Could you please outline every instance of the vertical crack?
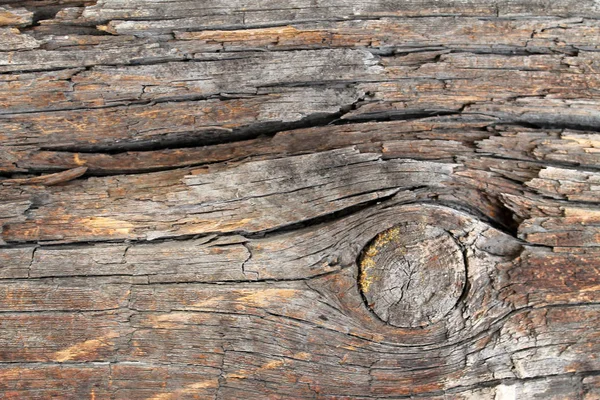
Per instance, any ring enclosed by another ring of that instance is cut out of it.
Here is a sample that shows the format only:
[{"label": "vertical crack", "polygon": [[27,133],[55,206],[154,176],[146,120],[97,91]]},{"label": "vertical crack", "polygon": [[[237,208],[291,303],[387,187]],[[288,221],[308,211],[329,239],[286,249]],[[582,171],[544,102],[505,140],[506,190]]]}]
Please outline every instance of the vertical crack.
[{"label": "vertical crack", "polygon": [[37,250],[39,247],[40,246],[37,246],[33,248],[31,255],[31,259],[29,265],[28,264],[27,276],[28,280],[31,276],[31,270],[35,259],[35,255]]},{"label": "vertical crack", "polygon": [[225,385],[226,381],[224,371],[226,354],[226,350],[224,344],[221,344],[222,356],[221,362],[220,371],[218,378],[218,384],[217,389],[215,393],[215,400],[219,399],[219,396],[221,388]]},{"label": "vertical crack", "polygon": [[[252,250],[250,246],[247,242],[243,242],[242,244],[246,249],[248,253],[248,255],[246,259],[242,262],[241,269],[242,269],[242,273],[247,279],[252,280],[258,280],[259,278],[259,272],[255,271],[251,271],[246,269],[246,264],[252,259],[253,255]],[[248,274],[253,274],[253,276],[252,277],[248,277],[247,273]]]}]

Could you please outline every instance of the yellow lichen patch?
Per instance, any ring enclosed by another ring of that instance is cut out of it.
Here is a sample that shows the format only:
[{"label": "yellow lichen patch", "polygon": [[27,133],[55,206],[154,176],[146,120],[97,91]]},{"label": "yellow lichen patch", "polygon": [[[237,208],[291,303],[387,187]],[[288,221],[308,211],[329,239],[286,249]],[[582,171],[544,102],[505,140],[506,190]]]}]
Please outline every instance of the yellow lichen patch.
[{"label": "yellow lichen patch", "polygon": [[373,241],[365,250],[359,263],[360,269],[360,273],[359,284],[362,291],[367,292],[375,277],[368,272],[375,266],[374,258],[378,255],[380,250],[385,246],[391,242],[396,241],[400,238],[400,228],[394,227],[383,232],[377,235]]},{"label": "yellow lichen patch", "polygon": [[218,388],[218,379],[216,378],[212,379],[187,385],[182,388],[170,393],[161,393],[148,398],[148,400],[161,400],[178,399],[187,394],[193,394],[198,391],[204,389]]},{"label": "yellow lichen patch", "polygon": [[106,335],[97,338],[84,341],[68,347],[55,353],[52,359],[58,362],[63,362],[73,360],[78,360],[85,359],[87,356],[92,355],[102,348],[114,345],[110,340],[111,339],[120,336],[115,332],[111,332]]},{"label": "yellow lichen patch", "polygon": [[370,270],[375,264],[372,259],[361,263],[361,272],[359,282],[360,287],[363,292],[367,292],[368,291],[370,286],[373,282],[373,277],[368,275],[368,270]]}]

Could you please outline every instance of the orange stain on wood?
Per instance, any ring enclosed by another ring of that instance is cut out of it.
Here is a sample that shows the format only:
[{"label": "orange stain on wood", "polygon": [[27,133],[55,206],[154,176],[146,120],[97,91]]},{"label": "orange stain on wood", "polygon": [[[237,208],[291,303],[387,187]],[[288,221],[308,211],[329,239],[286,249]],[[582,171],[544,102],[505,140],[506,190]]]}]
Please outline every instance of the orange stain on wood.
[{"label": "orange stain on wood", "polygon": [[256,218],[235,219],[228,221],[223,220],[203,221],[198,221],[191,218],[187,219],[181,219],[179,222],[186,225],[181,225],[177,232],[179,235],[196,234],[202,234],[208,232],[213,232],[218,230],[223,231],[234,231],[246,229],[250,226],[252,228],[251,224],[256,223]]},{"label": "orange stain on wood", "polygon": [[293,358],[299,359],[305,361],[311,360],[312,356],[310,353],[305,352],[298,352],[293,355]]},{"label": "orange stain on wood", "polygon": [[77,220],[82,226],[86,228],[89,233],[93,235],[99,235],[118,236],[130,234],[134,227],[132,223],[107,217],[89,217],[87,218],[81,218]]},{"label": "orange stain on wood", "polygon": [[67,237],[120,237],[130,235],[134,229],[134,225],[128,222],[106,217],[94,217],[76,218],[68,215],[51,218],[47,218],[29,221],[21,223],[7,224],[4,227],[3,238],[13,241],[48,240],[61,240]]},{"label": "orange stain on wood", "polygon": [[561,139],[569,140],[573,141],[585,148],[584,151],[590,153],[595,153],[600,152],[600,140],[594,139],[598,136],[586,135],[572,135],[564,134]]},{"label": "orange stain on wood", "polygon": [[[203,300],[199,302],[193,304],[193,307],[202,308],[208,307],[208,308],[217,306],[224,300],[224,296],[216,296],[205,300]],[[159,316],[159,320],[161,319]]]},{"label": "orange stain on wood", "polygon": [[214,378],[209,380],[198,382],[184,386],[183,388],[176,390],[170,393],[163,393],[157,394],[151,397],[147,398],[147,400],[163,400],[178,399],[185,395],[194,395],[198,391],[205,389],[210,389],[218,387],[218,379]]},{"label": "orange stain on wood", "polygon": [[277,300],[289,299],[299,294],[299,291],[294,289],[266,289],[255,293],[245,294],[244,295],[242,291],[242,296],[236,300],[246,303],[250,303],[255,306],[260,307],[267,307],[273,304],[277,304]]},{"label": "orange stain on wood", "polygon": [[74,163],[80,166],[86,164],[86,161],[80,159],[80,157],[78,153],[75,153],[73,157],[73,161],[76,162]]},{"label": "orange stain on wood", "polygon": [[588,208],[566,207],[565,206],[564,211],[565,216],[571,220],[569,222],[577,223],[578,222],[584,225],[587,223],[596,223],[600,222],[600,210],[596,210]]},{"label": "orange stain on wood", "polygon": [[238,379],[246,379],[250,376],[265,371],[276,369],[284,365],[286,363],[282,360],[273,360],[268,362],[257,368],[250,371],[243,369],[236,371],[238,372],[232,373],[227,375],[227,378]]},{"label": "orange stain on wood", "polygon": [[54,361],[61,362],[84,359],[88,356],[96,354],[101,349],[113,345],[110,339],[120,336],[115,332],[111,332],[106,335],[97,338],[84,341],[68,347],[55,353],[53,359]]},{"label": "orange stain on wood", "polygon": [[4,10],[0,11],[0,26],[6,26],[22,24],[28,22],[24,18],[15,13],[14,13],[9,10]]}]

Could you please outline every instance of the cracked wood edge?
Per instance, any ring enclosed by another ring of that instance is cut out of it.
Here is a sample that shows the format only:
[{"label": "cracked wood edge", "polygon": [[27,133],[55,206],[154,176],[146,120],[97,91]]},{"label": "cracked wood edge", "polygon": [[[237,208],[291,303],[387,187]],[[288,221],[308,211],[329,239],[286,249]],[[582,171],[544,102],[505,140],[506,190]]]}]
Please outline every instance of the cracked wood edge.
[{"label": "cracked wood edge", "polygon": [[[596,124],[593,88],[597,86],[596,21],[578,18],[532,22],[451,18],[445,21],[418,18],[405,21],[366,21],[372,32],[402,31],[397,37],[406,38],[408,30],[415,43],[434,40],[425,47],[409,47],[402,50],[396,42],[380,44],[382,38],[373,38],[358,48],[346,48],[327,43],[326,48],[308,50],[301,44],[282,52],[270,51],[265,52],[218,49],[219,53],[199,53],[199,62],[185,62],[180,59],[136,53],[136,59],[122,65],[94,59],[95,53],[114,61],[136,43],[170,52],[175,43],[159,36],[150,38],[74,35],[63,51],[42,49],[40,54],[19,51],[5,52],[10,64],[22,56],[26,65],[52,65],[52,71],[25,72],[20,65],[15,73],[3,75],[4,85],[2,125],[5,143],[21,147],[94,151],[198,145],[246,138],[257,130],[264,132],[267,123],[271,132],[287,128],[285,124],[308,124],[310,117],[318,113],[324,118],[349,120],[403,118],[414,114],[457,113],[483,114],[520,123],[593,128]],[[356,22],[338,22],[341,26],[311,27],[310,32],[317,31],[347,35],[349,43],[356,43]],[[208,38],[184,31],[183,45],[204,44]],[[251,41],[240,47],[254,49],[257,32],[243,30],[237,33]],[[504,47],[494,46],[490,40],[497,30],[506,31]],[[11,168],[16,158],[28,158],[27,154],[13,156],[9,154],[1,155],[6,168]],[[99,141],[85,127],[92,123],[104,139]],[[68,64],[52,64],[52,57],[67,58]],[[73,60],[89,60],[91,66],[72,64]],[[538,37],[543,39],[531,48],[523,46]],[[182,120],[174,130],[169,118]],[[153,61],[148,65],[137,65],[146,57]],[[327,68],[333,58],[338,65],[335,69]],[[228,31],[222,31],[224,41],[233,34]],[[453,27],[455,35],[448,36],[448,24]],[[559,43],[572,43],[570,47],[556,47]],[[48,32],[41,31],[38,36],[47,39]],[[59,28],[67,21],[58,20],[55,25]],[[505,85],[507,78],[514,83],[510,88]],[[116,74],[129,79],[126,85]],[[163,77],[159,80],[148,78],[157,74]],[[304,101],[308,95],[315,100]],[[267,30],[263,35],[275,35]]]}]

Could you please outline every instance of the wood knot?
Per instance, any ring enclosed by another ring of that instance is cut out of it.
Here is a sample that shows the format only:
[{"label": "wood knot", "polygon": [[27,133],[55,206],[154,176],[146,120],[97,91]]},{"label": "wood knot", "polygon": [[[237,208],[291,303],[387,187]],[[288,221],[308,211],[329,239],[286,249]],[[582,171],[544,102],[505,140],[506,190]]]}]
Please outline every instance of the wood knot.
[{"label": "wood knot", "polygon": [[461,249],[452,236],[441,228],[427,225],[414,224],[396,226],[378,234],[364,249],[359,259],[359,282],[366,304],[381,320],[396,327],[411,328],[422,327],[439,321],[455,307],[464,289],[466,280],[466,269]]}]

